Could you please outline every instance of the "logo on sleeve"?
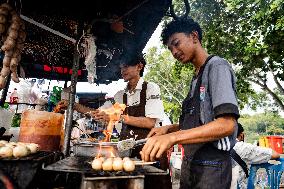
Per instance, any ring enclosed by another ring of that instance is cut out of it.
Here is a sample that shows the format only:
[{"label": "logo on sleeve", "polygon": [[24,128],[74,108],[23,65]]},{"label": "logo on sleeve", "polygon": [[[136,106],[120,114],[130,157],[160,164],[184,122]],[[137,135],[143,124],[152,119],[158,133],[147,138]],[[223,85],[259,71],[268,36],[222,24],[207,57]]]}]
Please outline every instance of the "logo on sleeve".
[{"label": "logo on sleeve", "polygon": [[200,101],[204,101],[205,97],[205,92],[206,90],[204,86],[200,86]]},{"label": "logo on sleeve", "polygon": [[156,95],[152,95],[148,98],[147,99],[147,100],[152,99],[160,99],[160,95],[158,94]]}]

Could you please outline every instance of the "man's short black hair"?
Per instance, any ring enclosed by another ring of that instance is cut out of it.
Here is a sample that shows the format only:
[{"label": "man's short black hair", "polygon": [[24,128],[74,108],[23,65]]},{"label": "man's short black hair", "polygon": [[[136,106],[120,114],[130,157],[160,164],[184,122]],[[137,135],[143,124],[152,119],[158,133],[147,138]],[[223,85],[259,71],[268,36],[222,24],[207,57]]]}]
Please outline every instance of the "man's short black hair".
[{"label": "man's short black hair", "polygon": [[243,126],[239,123],[238,124],[238,129],[237,136],[239,136],[243,131],[244,133],[244,129]]},{"label": "man's short black hair", "polygon": [[202,30],[200,27],[200,25],[191,18],[183,18],[181,19],[174,20],[167,24],[166,25],[163,30],[161,36],[163,44],[166,45],[167,42],[171,35],[172,35],[175,33],[184,33],[189,34],[195,31],[198,33],[198,38],[201,44],[202,38]]},{"label": "man's short black hair", "polygon": [[142,63],[143,65],[143,67],[140,71],[140,77],[142,77],[144,72],[145,64],[146,66],[146,61],[143,54],[139,54],[137,58],[138,62],[138,63]]},{"label": "man's short black hair", "polygon": [[143,67],[140,72],[140,77],[144,76],[143,75],[144,70],[146,63],[146,59],[145,61],[144,54],[142,53],[140,53],[134,57],[130,62],[128,65],[133,66],[138,64],[141,63],[143,64]]},{"label": "man's short black hair", "polygon": [[144,57],[144,54],[139,54],[137,57],[137,62],[140,63],[141,63],[145,66],[146,65],[146,61]]}]

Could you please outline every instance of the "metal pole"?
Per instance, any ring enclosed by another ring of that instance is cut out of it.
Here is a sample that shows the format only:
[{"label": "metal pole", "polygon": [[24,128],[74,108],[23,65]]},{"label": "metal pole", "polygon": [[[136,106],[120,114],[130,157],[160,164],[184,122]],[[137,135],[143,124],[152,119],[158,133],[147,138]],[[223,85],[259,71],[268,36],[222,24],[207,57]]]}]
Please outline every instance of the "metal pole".
[{"label": "metal pole", "polygon": [[72,69],[71,82],[71,91],[69,97],[69,104],[67,110],[66,116],[65,131],[64,140],[63,153],[65,157],[70,155],[70,143],[72,127],[73,115],[73,109],[75,100],[76,88],[77,80],[78,76],[79,62],[80,59],[79,54],[76,47],[77,47],[78,40],[83,32],[81,23],[78,26],[77,41],[74,48],[73,65]]},{"label": "metal pole", "polygon": [[2,92],[1,96],[0,105],[2,108],[4,106],[8,91],[11,79],[11,73],[6,77],[8,77],[7,80],[5,87]]}]

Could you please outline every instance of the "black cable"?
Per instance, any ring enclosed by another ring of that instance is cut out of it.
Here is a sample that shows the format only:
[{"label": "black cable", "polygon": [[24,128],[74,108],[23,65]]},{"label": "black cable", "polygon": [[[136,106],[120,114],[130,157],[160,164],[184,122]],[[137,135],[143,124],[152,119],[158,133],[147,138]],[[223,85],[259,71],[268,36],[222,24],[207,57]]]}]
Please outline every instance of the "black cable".
[{"label": "black cable", "polygon": [[190,11],[190,6],[188,0],[184,0],[185,8],[185,14],[181,16],[178,16],[174,11],[174,6],[172,1],[174,0],[171,0],[170,11],[171,16],[175,19],[177,20],[178,19],[182,19],[187,17]]}]

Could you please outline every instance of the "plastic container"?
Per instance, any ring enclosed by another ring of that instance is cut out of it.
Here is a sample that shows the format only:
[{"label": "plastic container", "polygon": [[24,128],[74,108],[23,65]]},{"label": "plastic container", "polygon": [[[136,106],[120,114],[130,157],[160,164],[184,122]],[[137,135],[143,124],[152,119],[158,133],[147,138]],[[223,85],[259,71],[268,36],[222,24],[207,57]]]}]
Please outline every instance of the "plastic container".
[{"label": "plastic container", "polygon": [[259,146],[262,147],[270,147],[269,144],[268,138],[265,136],[263,136],[259,138]]},{"label": "plastic container", "polygon": [[40,145],[40,150],[51,151],[59,151],[60,149],[61,132],[62,130],[64,119],[64,115],[57,113],[42,111],[31,110],[27,110],[23,112],[21,119],[20,131],[19,138],[19,142],[35,143]]},{"label": "plastic container", "polygon": [[267,136],[269,143],[269,147],[276,151],[277,152],[281,154],[283,153],[283,147],[282,138],[284,137],[280,136]]},{"label": "plastic container", "polygon": [[[282,141],[282,145],[283,143],[284,144],[284,138],[283,136]],[[283,148],[282,146],[283,151],[284,153],[284,145],[283,144]],[[284,180],[283,183],[284,185]]]}]

